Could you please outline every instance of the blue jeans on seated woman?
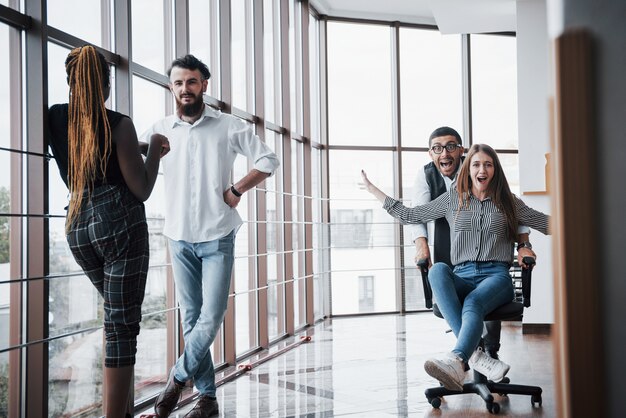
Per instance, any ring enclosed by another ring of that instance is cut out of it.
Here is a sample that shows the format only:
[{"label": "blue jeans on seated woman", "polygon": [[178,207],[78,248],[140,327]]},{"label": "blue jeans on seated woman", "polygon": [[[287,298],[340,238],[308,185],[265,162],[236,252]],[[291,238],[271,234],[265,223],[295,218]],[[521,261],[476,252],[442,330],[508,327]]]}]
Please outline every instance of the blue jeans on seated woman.
[{"label": "blue jeans on seated woman", "polygon": [[478,345],[482,334],[484,317],[496,308],[513,300],[514,292],[512,281],[509,272],[509,264],[501,262],[465,262],[454,267],[454,271],[444,263],[436,263],[429,271],[429,281],[439,309],[457,338],[457,342],[452,352],[467,362]]}]

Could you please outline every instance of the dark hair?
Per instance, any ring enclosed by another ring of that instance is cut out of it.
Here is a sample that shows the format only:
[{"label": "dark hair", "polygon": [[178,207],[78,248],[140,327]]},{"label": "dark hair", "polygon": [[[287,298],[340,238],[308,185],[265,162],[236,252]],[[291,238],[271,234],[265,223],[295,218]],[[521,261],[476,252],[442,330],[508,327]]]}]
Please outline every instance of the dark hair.
[{"label": "dark hair", "polygon": [[73,77],[73,73],[75,66],[75,61],[82,51],[85,48],[91,51],[97,58],[99,64],[98,69],[99,73],[101,74],[102,84],[105,88],[110,86],[110,67],[104,56],[92,45],[87,44],[81,47],[75,48],[68,54],[65,64],[67,75],[66,82],[71,86],[70,78]]},{"label": "dark hair", "polygon": [[[110,69],[103,55],[90,45],[72,49],[68,55],[65,64],[70,93],[68,108],[68,172],[69,188],[71,196],[66,221],[66,233],[78,215],[84,198],[83,190],[87,189],[90,193],[98,176],[106,173],[107,162],[112,148],[111,130],[105,106],[107,90],[110,84]],[[100,146],[101,137],[103,142],[103,147]]]},{"label": "dark hair", "polygon": [[432,132],[429,138],[429,146],[430,146],[433,139],[438,137],[447,136],[451,136],[455,137],[458,142],[458,144],[462,145],[462,141],[461,137],[455,129],[445,126],[436,129]]},{"label": "dark hair", "polygon": [[204,80],[208,80],[211,75],[209,69],[206,64],[205,64],[194,56],[189,54],[182,57],[178,58],[173,61],[170,67],[166,72],[169,79],[171,72],[174,67],[177,67],[190,70],[197,70],[201,73]]},{"label": "dark hair", "polygon": [[458,175],[456,188],[459,196],[459,206],[462,207],[468,206],[469,196],[472,186],[472,181],[470,175],[470,169],[472,157],[477,153],[482,152],[486,154],[492,159],[494,167],[494,176],[488,187],[487,193],[495,205],[500,209],[507,219],[507,237],[512,241],[516,239],[518,218],[516,208],[514,196],[511,191],[503,169],[497,154],[493,148],[485,144],[474,144],[470,149],[460,170]]}]

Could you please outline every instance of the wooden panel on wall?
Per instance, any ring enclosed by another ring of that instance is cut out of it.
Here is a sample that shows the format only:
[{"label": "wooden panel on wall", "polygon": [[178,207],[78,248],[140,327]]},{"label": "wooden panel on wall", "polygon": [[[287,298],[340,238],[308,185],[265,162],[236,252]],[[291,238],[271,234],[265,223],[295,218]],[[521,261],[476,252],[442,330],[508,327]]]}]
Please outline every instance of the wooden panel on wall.
[{"label": "wooden panel on wall", "polygon": [[554,163],[552,180],[555,192],[553,202],[554,220],[552,230],[556,240],[554,248],[556,320],[554,337],[555,355],[557,417],[578,417],[605,416],[603,403],[604,387],[602,355],[602,320],[600,306],[601,267],[596,262],[598,252],[596,195],[597,187],[596,154],[593,75],[593,46],[591,34],[584,30],[567,31],[556,39],[556,136],[553,146]]}]

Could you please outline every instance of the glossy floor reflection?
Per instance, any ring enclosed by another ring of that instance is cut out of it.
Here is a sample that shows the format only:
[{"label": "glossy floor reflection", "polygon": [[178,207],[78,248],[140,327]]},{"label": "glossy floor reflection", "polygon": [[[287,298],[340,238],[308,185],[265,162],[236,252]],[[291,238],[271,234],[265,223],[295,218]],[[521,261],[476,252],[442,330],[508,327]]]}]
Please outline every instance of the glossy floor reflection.
[{"label": "glossy floor reflection", "polygon": [[[447,396],[439,410],[434,410],[425,399],[423,390],[437,384],[423,370],[423,363],[430,356],[447,351],[453,346],[454,338],[451,333],[446,333],[446,324],[429,313],[419,313],[405,316],[393,315],[341,318],[327,321],[312,328],[307,334],[312,336],[312,340],[262,364],[218,389],[221,417],[376,417],[439,416],[456,417],[493,416],[487,412],[481,399],[475,395]],[[533,409],[529,397],[514,395],[495,399],[501,406],[500,416],[531,417],[555,417],[554,393],[551,340],[547,335],[522,335],[520,323],[506,323],[503,330],[501,357],[512,366],[508,375],[513,383],[538,385],[543,388],[543,407]],[[181,417],[194,405],[190,404],[175,412],[172,416]]]}]

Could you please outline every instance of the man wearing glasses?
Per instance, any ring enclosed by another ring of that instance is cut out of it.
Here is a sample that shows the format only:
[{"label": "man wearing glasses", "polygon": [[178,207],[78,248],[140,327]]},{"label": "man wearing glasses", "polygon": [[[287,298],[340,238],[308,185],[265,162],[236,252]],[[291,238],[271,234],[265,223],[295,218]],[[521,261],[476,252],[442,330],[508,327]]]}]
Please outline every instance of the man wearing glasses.
[{"label": "man wearing glasses", "polygon": [[[463,160],[464,149],[460,135],[455,129],[445,126],[434,129],[429,139],[429,154],[432,161],[419,170],[415,181],[411,198],[412,206],[422,205],[431,201],[450,190]],[[448,223],[445,217],[434,221],[434,262],[443,262],[451,266],[450,253],[450,231]],[[432,264],[430,250],[428,243],[428,230],[425,224],[407,225],[410,236],[416,247],[415,261],[429,259],[429,266]],[[501,321],[485,321],[486,331],[483,336],[486,352],[497,359],[500,346]],[[518,229],[518,260],[521,264],[522,256],[529,256],[536,257],[528,239],[529,229],[521,225]]]}]

